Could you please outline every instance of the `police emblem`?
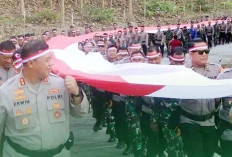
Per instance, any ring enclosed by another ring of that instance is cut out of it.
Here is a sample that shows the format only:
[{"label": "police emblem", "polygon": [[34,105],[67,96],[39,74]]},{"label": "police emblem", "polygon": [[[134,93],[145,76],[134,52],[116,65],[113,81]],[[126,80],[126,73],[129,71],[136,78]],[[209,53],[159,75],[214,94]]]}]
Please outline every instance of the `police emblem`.
[{"label": "police emblem", "polygon": [[21,123],[24,125],[28,125],[29,123],[29,119],[25,117],[23,119],[22,117]]},{"label": "police emblem", "polygon": [[19,100],[17,101],[22,100],[23,100],[27,97],[24,95],[20,95],[18,96],[17,96],[13,99],[15,100]]},{"label": "police emblem", "polygon": [[60,111],[56,111],[54,114],[54,117],[58,119],[59,118],[61,117],[61,112]]},{"label": "police emblem", "polygon": [[32,112],[31,108],[30,107],[26,107],[26,112],[27,114],[31,114]]},{"label": "police emblem", "polygon": [[50,89],[49,92],[51,94],[59,94],[59,90],[54,88],[52,89]]},{"label": "police emblem", "polygon": [[54,110],[57,110],[61,108],[61,107],[60,103],[55,103],[52,105]]},{"label": "police emblem", "polygon": [[22,89],[18,89],[14,91],[15,96],[16,95],[19,95],[24,93],[24,90]]},{"label": "police emblem", "polygon": [[19,116],[23,114],[22,110],[17,110],[15,113],[16,116]]}]

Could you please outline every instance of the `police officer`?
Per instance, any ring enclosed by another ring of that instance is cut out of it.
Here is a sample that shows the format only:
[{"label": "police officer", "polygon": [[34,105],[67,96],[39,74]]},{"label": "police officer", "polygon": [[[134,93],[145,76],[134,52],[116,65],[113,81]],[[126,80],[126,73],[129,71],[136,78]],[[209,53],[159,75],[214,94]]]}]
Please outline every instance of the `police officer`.
[{"label": "police officer", "polygon": [[[222,98],[222,107],[220,108],[219,115],[220,119],[219,124],[220,140],[221,152],[222,157],[230,157],[232,153],[231,146],[232,148],[232,107],[232,98],[230,97],[224,97],[226,98]],[[227,69],[218,75],[217,79],[231,79],[232,77],[232,69]]]},{"label": "police officer", "polygon": [[[215,100],[213,99],[196,99],[194,100],[190,99],[185,100],[180,100],[180,118],[181,130],[183,138],[184,144],[184,148],[188,156],[189,157],[212,157],[214,152],[217,145],[216,130],[215,126],[214,115],[216,111]],[[197,39],[190,44],[189,53],[191,61],[191,65],[188,66],[194,71],[202,75],[211,79],[215,79],[220,72],[221,66],[215,64],[207,63],[209,51],[206,43],[201,39]]]},{"label": "police officer", "polygon": [[208,48],[211,48],[212,46],[212,41],[214,33],[214,29],[213,26],[212,26],[210,21],[209,20],[208,25],[206,28],[206,32],[208,44]]},{"label": "police officer", "polygon": [[226,38],[226,25],[224,20],[222,20],[222,22],[219,28],[220,32],[219,37],[219,43],[223,45],[224,45]]},{"label": "police officer", "polygon": [[16,49],[15,45],[10,41],[8,40],[6,41],[5,41],[1,43],[0,44],[0,66],[1,64],[0,69],[0,87],[1,85],[1,84],[11,77],[15,75],[16,73],[13,67],[12,68],[13,63],[12,56],[14,52]]},{"label": "police officer", "polygon": [[142,47],[144,53],[146,56],[148,45],[148,33],[145,32],[145,26],[143,25],[140,27],[141,29],[139,33],[140,35],[140,43]]},{"label": "police officer", "polygon": [[165,40],[163,31],[161,31],[161,25],[157,25],[157,31],[155,35],[156,39],[155,42],[155,46],[156,46],[158,50],[159,48],[163,57],[164,54],[164,40]]},{"label": "police officer", "polygon": [[[64,79],[51,74],[52,58],[47,44],[39,40],[29,41],[22,49],[23,69],[21,73],[10,79],[0,88],[0,127],[5,129],[5,135],[6,139],[4,143],[3,153],[3,157],[18,156],[22,157],[31,156],[35,157],[39,156],[50,157],[54,156],[57,157],[69,157],[70,153],[69,149],[73,144],[73,135],[69,130],[69,113],[76,116],[81,116],[80,112],[84,113],[87,104],[81,104],[83,97],[82,91],[78,86],[74,78],[68,76]],[[70,105],[70,97],[72,103]]]}]

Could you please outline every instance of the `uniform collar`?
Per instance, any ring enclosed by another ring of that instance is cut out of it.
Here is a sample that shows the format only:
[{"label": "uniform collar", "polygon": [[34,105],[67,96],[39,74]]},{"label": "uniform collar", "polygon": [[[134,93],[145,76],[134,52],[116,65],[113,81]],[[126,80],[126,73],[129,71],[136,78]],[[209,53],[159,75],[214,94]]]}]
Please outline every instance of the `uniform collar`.
[{"label": "uniform collar", "polygon": [[195,66],[191,64],[191,66],[190,66],[193,71],[194,69],[194,71],[198,68],[199,69],[203,69],[209,71],[209,68],[208,63],[203,67],[201,67]]},{"label": "uniform collar", "polygon": [[48,84],[50,84],[50,80],[49,77],[46,78],[41,81],[39,87],[38,92],[33,89],[30,85],[30,83],[26,82],[26,80],[23,75],[22,73],[22,69],[19,74],[19,78],[18,82],[19,88],[29,87],[27,88],[32,92],[36,94],[42,92],[40,91],[44,91],[42,90],[47,87]]}]

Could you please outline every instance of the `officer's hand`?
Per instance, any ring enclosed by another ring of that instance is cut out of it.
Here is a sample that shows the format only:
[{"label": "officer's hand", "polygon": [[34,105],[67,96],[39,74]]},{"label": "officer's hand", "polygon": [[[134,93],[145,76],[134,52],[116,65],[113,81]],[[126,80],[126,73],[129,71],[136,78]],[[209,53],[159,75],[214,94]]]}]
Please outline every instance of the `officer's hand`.
[{"label": "officer's hand", "polygon": [[79,94],[79,88],[76,81],[74,77],[70,76],[66,76],[64,80],[64,83],[69,92],[75,95]]}]

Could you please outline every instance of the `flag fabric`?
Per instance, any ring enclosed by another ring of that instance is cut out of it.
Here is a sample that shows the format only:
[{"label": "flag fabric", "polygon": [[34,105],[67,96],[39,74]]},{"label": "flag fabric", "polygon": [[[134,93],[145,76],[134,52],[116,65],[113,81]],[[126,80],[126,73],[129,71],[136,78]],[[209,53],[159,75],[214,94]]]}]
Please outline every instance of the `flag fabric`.
[{"label": "flag fabric", "polygon": [[70,75],[74,77],[79,81],[98,88],[115,93],[134,96],[141,96],[164,97],[169,98],[192,99],[199,99],[216,98],[230,96],[232,95],[232,79],[216,80],[209,79],[196,73],[190,69],[185,68],[184,66],[166,65],[158,65],[143,63],[112,64],[105,60],[100,53],[90,53],[87,55],[78,49],[78,42],[82,41],[85,38],[89,38],[90,34],[73,38],[61,36],[53,38],[48,42],[50,49],[53,53],[53,65],[52,72],[61,76]]}]

